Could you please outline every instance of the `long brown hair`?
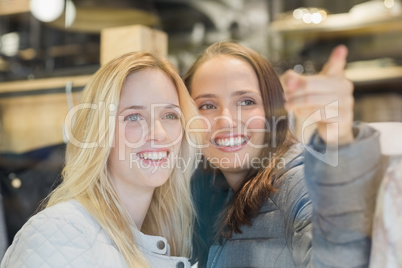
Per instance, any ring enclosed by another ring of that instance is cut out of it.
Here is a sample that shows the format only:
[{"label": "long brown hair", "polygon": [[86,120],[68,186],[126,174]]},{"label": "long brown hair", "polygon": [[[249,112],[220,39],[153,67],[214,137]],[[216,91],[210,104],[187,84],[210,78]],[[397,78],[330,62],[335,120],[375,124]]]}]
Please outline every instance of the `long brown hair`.
[{"label": "long brown hair", "polygon": [[220,233],[223,237],[230,238],[233,232],[241,233],[240,227],[246,224],[250,226],[252,218],[256,216],[269,195],[276,190],[273,185],[278,176],[276,163],[289,149],[296,142],[289,129],[288,114],[284,107],[284,101],[283,90],[279,78],[269,62],[253,50],[232,42],[220,42],[214,44],[207,48],[203,54],[199,57],[183,77],[185,84],[191,93],[192,80],[196,71],[202,64],[215,57],[224,55],[239,59],[249,64],[253,69],[257,76],[264,106],[267,125],[267,129],[265,137],[265,147],[260,155],[261,163],[259,168],[250,170],[241,187],[233,196],[229,204],[222,214],[220,221],[218,221]]}]

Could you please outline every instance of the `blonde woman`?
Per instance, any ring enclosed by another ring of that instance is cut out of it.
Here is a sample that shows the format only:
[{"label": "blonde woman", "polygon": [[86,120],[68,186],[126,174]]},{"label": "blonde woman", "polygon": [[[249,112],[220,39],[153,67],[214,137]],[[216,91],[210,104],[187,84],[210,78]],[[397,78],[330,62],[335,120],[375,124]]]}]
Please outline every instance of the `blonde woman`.
[{"label": "blonde woman", "polygon": [[33,216],[20,230],[2,261],[1,267],[190,267],[188,260],[190,254],[193,217],[193,210],[189,189],[189,178],[193,171],[196,153],[190,143],[198,140],[186,130],[187,121],[198,113],[177,71],[166,61],[148,53],[129,53],[110,62],[98,71],[84,89],[82,103],[69,113],[73,119],[73,126],[70,132],[62,183],[49,195],[46,209]]}]

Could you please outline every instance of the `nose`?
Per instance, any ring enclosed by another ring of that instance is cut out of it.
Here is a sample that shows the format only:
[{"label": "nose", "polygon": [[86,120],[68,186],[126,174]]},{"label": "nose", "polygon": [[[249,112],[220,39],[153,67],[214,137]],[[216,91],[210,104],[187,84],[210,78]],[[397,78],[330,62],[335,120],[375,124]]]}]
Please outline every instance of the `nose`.
[{"label": "nose", "polygon": [[150,125],[150,129],[149,127],[146,131],[148,132],[146,138],[147,136],[147,141],[151,141],[152,140],[162,142],[166,140],[167,138],[167,133],[164,127],[160,121],[158,120],[154,120]]},{"label": "nose", "polygon": [[223,108],[221,111],[220,115],[215,118],[217,127],[222,129],[225,128],[233,128],[237,127],[237,118],[236,111],[233,111],[228,108]]}]

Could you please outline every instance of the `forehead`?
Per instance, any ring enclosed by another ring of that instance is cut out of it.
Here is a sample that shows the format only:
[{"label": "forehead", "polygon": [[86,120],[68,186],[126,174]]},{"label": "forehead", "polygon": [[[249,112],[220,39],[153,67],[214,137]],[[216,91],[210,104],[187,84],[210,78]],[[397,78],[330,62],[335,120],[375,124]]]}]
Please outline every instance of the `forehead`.
[{"label": "forehead", "polygon": [[255,74],[255,73],[252,67],[249,63],[242,59],[234,56],[226,55],[219,55],[207,60],[201,64],[195,73],[196,75],[204,72],[210,70],[215,70],[215,71],[219,70],[219,72],[214,72],[217,76],[225,74],[232,74],[232,73],[240,75],[246,73],[251,73]]},{"label": "forehead", "polygon": [[225,56],[219,56],[212,58],[200,65],[200,66],[195,72],[193,77],[191,86],[192,90],[192,94],[205,89],[219,91],[223,88],[238,89],[255,89],[259,91],[259,85],[257,76],[250,64],[245,61],[235,57],[223,55]]},{"label": "forehead", "polygon": [[166,103],[179,105],[178,96],[176,87],[173,82],[165,73],[158,69],[153,69],[149,68],[149,69],[142,70],[128,75],[125,80],[123,86],[120,98],[120,104],[140,104],[142,105],[154,103]]}]

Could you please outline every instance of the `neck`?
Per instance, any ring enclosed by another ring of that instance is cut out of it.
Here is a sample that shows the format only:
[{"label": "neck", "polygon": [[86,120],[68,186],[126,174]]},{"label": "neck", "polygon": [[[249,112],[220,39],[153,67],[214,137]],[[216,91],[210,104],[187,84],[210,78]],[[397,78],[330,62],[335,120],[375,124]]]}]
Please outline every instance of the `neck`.
[{"label": "neck", "polygon": [[154,192],[152,192],[147,195],[145,195],[141,197],[131,197],[125,200],[129,202],[123,202],[131,218],[136,225],[139,231],[140,230],[141,230],[143,222],[146,216],[152,199],[153,193]]},{"label": "neck", "polygon": [[233,190],[235,192],[239,190],[242,183],[246,177],[249,171],[247,170],[236,171],[228,170],[221,170],[221,171],[223,174],[229,185]]},{"label": "neck", "polygon": [[153,189],[148,191],[134,191],[137,189],[126,189],[128,188],[122,189],[116,186],[116,190],[121,200],[131,219],[135,224],[139,231],[141,229],[142,225],[149,208],[153,195]]}]

